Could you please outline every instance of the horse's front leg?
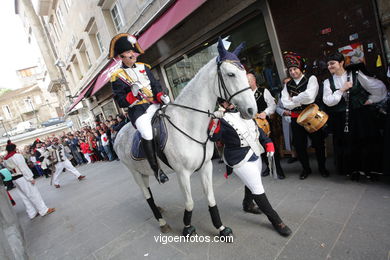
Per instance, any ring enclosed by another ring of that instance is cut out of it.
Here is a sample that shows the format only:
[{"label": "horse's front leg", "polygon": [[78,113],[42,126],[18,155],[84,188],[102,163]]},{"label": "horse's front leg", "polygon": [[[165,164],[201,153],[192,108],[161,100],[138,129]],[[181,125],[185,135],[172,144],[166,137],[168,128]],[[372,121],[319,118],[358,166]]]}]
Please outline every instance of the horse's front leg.
[{"label": "horse's front leg", "polygon": [[183,233],[182,231],[183,236],[188,236],[195,235],[196,231],[195,227],[191,225],[192,213],[194,204],[193,201],[191,191],[190,177],[191,173],[187,172],[183,172],[180,174],[178,174],[178,177],[179,185],[183,193],[185,200],[185,208],[183,220],[184,224]]},{"label": "horse's front leg", "polygon": [[[213,224],[215,228],[219,230],[219,235],[225,237],[229,237],[233,236],[233,233],[231,228],[223,226],[219,213],[219,211],[215,201],[215,198],[213,190],[212,175],[212,161],[207,161],[200,170],[201,179],[204,192],[208,200],[209,210],[212,221]],[[226,240],[226,242],[232,242],[231,238]]]},{"label": "horse's front leg", "polygon": [[161,214],[161,210],[155,204],[152,192],[149,186],[149,176],[147,175],[143,175],[138,172],[134,172],[133,175],[136,182],[140,188],[143,193],[146,200],[153,213],[154,216],[159,223],[161,233],[166,233],[172,230],[170,227],[162,216]]}]

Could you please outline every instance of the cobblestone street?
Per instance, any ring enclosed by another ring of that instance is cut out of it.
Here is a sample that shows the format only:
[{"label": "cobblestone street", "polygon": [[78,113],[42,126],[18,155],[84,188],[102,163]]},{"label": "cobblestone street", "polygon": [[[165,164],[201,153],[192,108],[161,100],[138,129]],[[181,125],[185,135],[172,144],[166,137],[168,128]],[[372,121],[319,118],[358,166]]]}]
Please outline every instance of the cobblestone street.
[{"label": "cobblestone street", "polygon": [[[60,190],[49,185],[49,179],[38,178],[39,188],[47,204],[57,208],[57,212],[45,217],[38,217],[31,222],[27,217],[19,197],[12,191],[17,203],[16,210],[24,231],[29,255],[32,259],[42,260],[69,259],[258,259],[389,259],[390,249],[390,189],[387,181],[370,183],[363,181],[359,183],[347,180],[343,177],[333,175],[328,179],[324,179],[315,172],[307,179],[303,181],[299,180],[299,164],[283,164],[287,176],[286,180],[275,180],[269,177],[263,178],[266,193],[277,211],[294,232],[289,238],[280,237],[273,229],[264,215],[257,216],[242,212],[241,206],[244,190],[240,180],[234,176],[227,180],[223,178],[223,167],[214,160],[214,188],[223,224],[232,228],[234,233],[234,240],[233,244],[219,243],[166,243],[156,242],[154,236],[159,236],[160,232],[159,227],[131,175],[120,162],[100,163],[79,167],[80,171],[87,176],[86,180],[79,182],[69,172],[62,174]],[[168,235],[180,235],[183,227],[182,221],[184,209],[182,195],[178,186],[175,174],[170,174],[170,182],[159,186],[153,179],[151,187],[157,204],[165,209],[163,215],[174,230]],[[192,224],[197,228],[198,235],[213,236],[218,234],[212,225],[199,177],[194,173],[192,187],[195,205]]]}]

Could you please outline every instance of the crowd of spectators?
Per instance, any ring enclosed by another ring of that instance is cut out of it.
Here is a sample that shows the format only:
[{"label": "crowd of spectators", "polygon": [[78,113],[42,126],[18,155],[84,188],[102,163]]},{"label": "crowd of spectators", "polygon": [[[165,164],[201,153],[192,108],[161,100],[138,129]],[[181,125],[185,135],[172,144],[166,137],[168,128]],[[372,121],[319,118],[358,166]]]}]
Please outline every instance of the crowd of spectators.
[{"label": "crowd of spectators", "polygon": [[[95,121],[95,127],[85,126],[78,130],[70,132],[64,132],[58,136],[57,136],[64,147],[68,158],[74,166],[93,163],[100,161],[110,161],[119,160],[113,148],[115,138],[120,129],[129,121],[123,114],[119,114],[114,117],[109,115],[106,121]],[[52,171],[51,167],[43,167],[39,147],[48,148],[52,145],[52,139],[56,136],[52,135],[45,138],[35,140],[33,144],[26,146],[23,151],[19,151],[24,155],[29,166],[33,172],[35,177],[44,176],[49,177]]]}]

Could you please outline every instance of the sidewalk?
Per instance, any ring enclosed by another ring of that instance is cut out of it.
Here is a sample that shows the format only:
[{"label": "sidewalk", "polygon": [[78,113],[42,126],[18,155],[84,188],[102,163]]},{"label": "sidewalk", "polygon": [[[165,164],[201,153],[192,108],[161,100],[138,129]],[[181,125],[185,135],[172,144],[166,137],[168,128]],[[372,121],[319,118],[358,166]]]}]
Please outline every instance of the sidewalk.
[{"label": "sidewalk", "polygon": [[[25,233],[28,254],[33,259],[41,260],[70,259],[250,259],[363,259],[390,259],[390,186],[388,181],[369,183],[365,181],[358,183],[352,182],[334,174],[325,180],[317,172],[313,162],[313,174],[306,180],[299,180],[300,166],[297,162],[290,165],[283,163],[287,178],[283,180],[275,180],[270,177],[263,178],[266,193],[273,206],[293,231],[293,235],[285,239],[276,233],[264,215],[254,215],[242,212],[241,207],[244,190],[243,185],[237,177],[233,176],[226,181],[223,177],[224,168],[214,160],[214,189],[223,224],[232,228],[234,233],[234,243],[170,243],[164,244],[155,241],[154,236],[159,236],[160,232],[159,227],[132,176],[120,162],[101,162],[77,168],[88,177],[80,182],[71,174],[67,172],[61,175],[61,189],[56,189],[49,185],[49,179],[41,178],[37,180],[41,194],[49,207],[56,207],[57,211],[45,217],[38,217],[32,221],[28,219],[20,199],[13,189],[12,193],[17,203],[15,209]],[[160,186],[151,178],[151,186],[157,205],[165,209],[163,215],[173,231],[166,235],[181,235],[184,204],[175,174],[169,174],[170,182]],[[207,203],[202,190],[199,176],[195,173],[192,177],[192,190],[195,206],[193,213],[192,224],[196,227],[198,235],[213,236],[217,234],[210,219]]]}]

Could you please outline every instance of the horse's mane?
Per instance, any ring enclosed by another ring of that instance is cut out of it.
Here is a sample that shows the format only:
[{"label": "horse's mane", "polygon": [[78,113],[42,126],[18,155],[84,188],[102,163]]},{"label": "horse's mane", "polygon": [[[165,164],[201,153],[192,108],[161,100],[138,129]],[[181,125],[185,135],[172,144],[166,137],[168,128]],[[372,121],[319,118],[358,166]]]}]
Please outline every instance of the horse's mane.
[{"label": "horse's mane", "polygon": [[210,68],[213,64],[217,65],[215,59],[217,58],[212,58],[209,62],[200,69],[196,74],[181,91],[180,93],[175,100],[175,103],[180,103],[186,105],[187,100],[185,99],[192,99],[193,96],[197,94],[196,92],[196,88],[193,87],[194,84],[201,84],[205,86],[210,83],[203,82],[199,82],[200,79],[204,72],[205,73],[210,73]]}]

